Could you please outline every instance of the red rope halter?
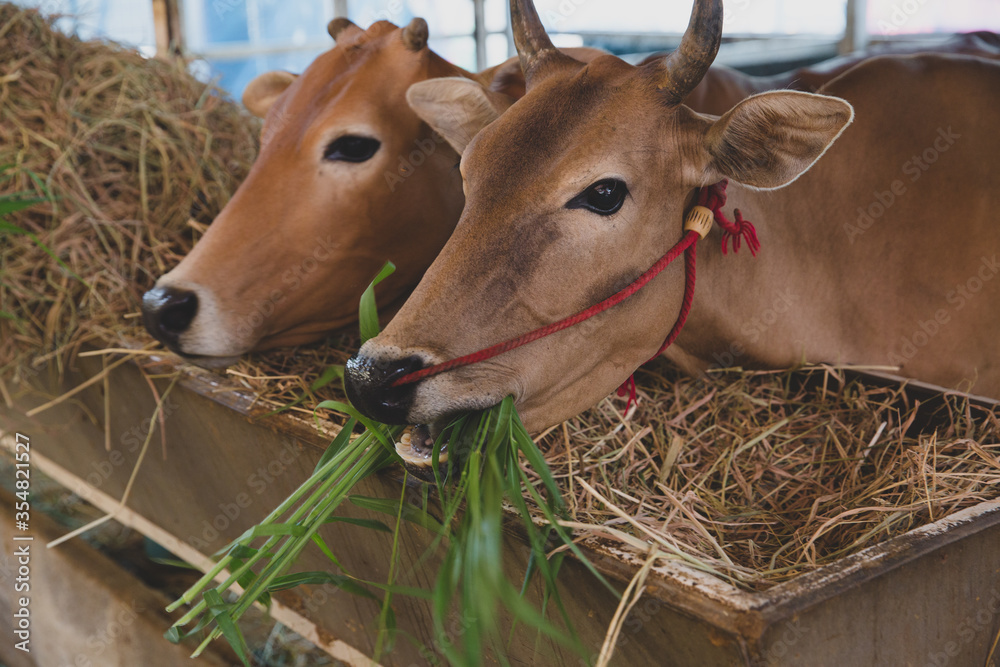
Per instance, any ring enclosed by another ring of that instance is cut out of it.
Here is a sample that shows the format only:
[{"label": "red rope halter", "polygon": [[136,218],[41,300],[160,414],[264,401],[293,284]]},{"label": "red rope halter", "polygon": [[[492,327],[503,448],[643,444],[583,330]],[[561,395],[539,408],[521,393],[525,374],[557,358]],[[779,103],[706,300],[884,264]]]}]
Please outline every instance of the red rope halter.
[{"label": "red rope halter", "polygon": [[[754,226],[743,218],[739,210],[735,211],[736,222],[727,220],[721,210],[726,202],[727,180],[712,185],[699,190],[697,206],[688,214],[684,236],[648,270],[622,290],[597,304],[568,317],[517,337],[478,351],[410,373],[395,380],[391,386],[409,384],[457,368],[489,359],[536,340],[570,327],[614,307],[637,292],[665,269],[683,253],[685,257],[685,287],[683,301],[676,321],[654,358],[663,353],[678,337],[690,312],[694,294],[696,274],[695,266],[697,241],[707,234],[713,220],[723,229],[722,252],[727,254],[727,239],[732,238],[733,251],[737,253],[744,238],[754,257],[760,246]],[[619,390],[619,396],[630,395],[626,407],[626,414],[636,397],[634,377],[630,376]]]}]

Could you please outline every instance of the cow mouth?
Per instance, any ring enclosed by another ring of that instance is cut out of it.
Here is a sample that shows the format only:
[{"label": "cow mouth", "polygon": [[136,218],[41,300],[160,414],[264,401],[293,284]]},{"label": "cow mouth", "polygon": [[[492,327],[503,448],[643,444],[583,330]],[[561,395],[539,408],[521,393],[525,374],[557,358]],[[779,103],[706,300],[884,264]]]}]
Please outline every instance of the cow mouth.
[{"label": "cow mouth", "polygon": [[211,356],[189,355],[173,350],[184,362],[209,370],[218,370],[226,368],[235,364],[240,360],[240,356],[229,356],[225,357],[219,356]]},{"label": "cow mouth", "polygon": [[[452,432],[450,437],[441,437],[455,422],[456,417],[466,412],[477,412],[483,410],[489,410],[497,404],[489,401],[485,407],[467,407],[456,412],[452,411],[434,419],[427,424],[418,424],[407,428],[396,442],[395,449],[408,472],[419,479],[431,483],[444,479],[450,474],[458,474],[457,470],[448,470],[464,464],[470,452],[469,448],[473,445],[472,438]],[[438,454],[438,468],[436,477],[433,462],[435,444],[438,440],[442,440]],[[447,449],[450,441],[454,451]]]},{"label": "cow mouth", "polygon": [[197,366],[209,370],[220,370],[236,364],[241,358],[241,354],[223,356],[219,355],[204,355],[192,354],[184,352],[179,344],[160,340],[159,342],[163,345],[165,351],[175,355],[180,358],[182,362]]},{"label": "cow mouth", "polygon": [[[430,425],[416,425],[402,433],[395,447],[396,451],[408,472],[423,481],[434,482],[435,478],[433,466],[433,451],[436,438],[435,432],[439,433],[441,429]],[[447,447],[443,444],[438,454],[439,474],[443,478],[447,467],[448,457]]]}]

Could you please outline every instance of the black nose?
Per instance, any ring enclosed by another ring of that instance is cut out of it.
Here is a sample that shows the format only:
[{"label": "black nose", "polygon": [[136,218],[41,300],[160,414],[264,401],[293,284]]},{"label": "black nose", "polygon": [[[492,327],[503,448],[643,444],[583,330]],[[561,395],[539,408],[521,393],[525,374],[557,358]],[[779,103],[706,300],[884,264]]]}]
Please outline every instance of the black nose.
[{"label": "black nose", "polygon": [[407,416],[414,396],[416,384],[409,384],[396,387],[391,386],[396,379],[422,368],[424,364],[420,358],[413,356],[404,359],[390,360],[376,360],[359,353],[348,360],[346,367],[345,384],[348,397],[353,405],[364,415],[381,422],[391,424],[408,424]]},{"label": "black nose", "polygon": [[146,328],[150,334],[170,348],[177,349],[180,335],[189,328],[198,310],[198,296],[193,292],[166,287],[167,288],[155,288],[145,293],[142,304],[143,320]]}]

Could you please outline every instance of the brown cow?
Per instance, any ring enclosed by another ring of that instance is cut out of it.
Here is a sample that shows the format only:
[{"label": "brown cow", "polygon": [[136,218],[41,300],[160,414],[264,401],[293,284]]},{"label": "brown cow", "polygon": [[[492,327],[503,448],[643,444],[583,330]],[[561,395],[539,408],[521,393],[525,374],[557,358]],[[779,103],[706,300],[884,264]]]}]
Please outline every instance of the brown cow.
[{"label": "brown cow", "polygon": [[403,29],[382,20],[365,31],[342,19],[329,24],[337,46],[317,58],[301,76],[274,71],[254,79],[243,94],[244,103],[252,113],[265,118],[259,156],[246,180],[187,257],[143,297],[146,328],[170,348],[205,365],[224,365],[246,351],[308,342],[337,327],[355,322],[359,295],[387,258],[397,258],[397,275],[385,283],[384,303],[406,295],[446,240],[464,204],[454,171],[457,156],[446,146],[439,146],[426,125],[405,109],[404,94],[413,82],[436,76],[476,76],[455,67],[426,48],[426,25],[420,19]]},{"label": "brown cow", "polygon": [[[398,272],[379,289],[385,312],[409,293],[445,243],[459,217],[464,201],[457,169],[458,155],[407,107],[404,94],[412,83],[435,77],[462,77],[481,83],[489,90],[490,114],[507,107],[525,88],[516,60],[475,75],[450,64],[427,48],[427,24],[419,18],[403,29],[382,20],[364,31],[343,18],[329,24],[337,46],[318,57],[300,77],[286,72],[269,72],[251,82],[242,99],[252,113],[265,118],[260,154],[250,174],[189,255],[144,296],[143,311],[147,329],[170,348],[205,366],[227,365],[244,352],[310,342],[335,329],[356,322],[360,294],[384,262],[392,259]],[[601,52],[589,49],[571,49],[574,56],[585,60]],[[477,128],[490,120],[473,114]]]},{"label": "brown cow", "polygon": [[[802,361],[897,365],[908,376],[1000,397],[1000,278],[1000,227],[995,218],[1000,202],[1000,65],[987,60],[955,56],[879,57],[853,68],[816,94],[783,91],[760,94],[740,102],[720,118],[698,114],[679,102],[703,77],[719,45],[722,19],[721,0],[699,0],[680,49],[665,59],[636,68],[608,55],[584,65],[554,51],[530,2],[512,0],[513,25],[528,85],[528,94],[473,139],[461,157],[467,204],[455,232],[414,293],[381,335],[367,342],[348,365],[348,393],[362,412],[385,421],[437,424],[455,412],[487,407],[512,394],[529,429],[538,430],[587,409],[613,390],[658,349],[678,314],[684,287],[683,262],[676,263],[627,301],[593,319],[497,357],[399,387],[394,381],[416,369],[465,355],[571,315],[620,290],[682,238],[684,217],[696,190],[728,177],[731,203],[759,225],[762,248],[756,259],[746,252],[722,256],[717,228],[701,246],[697,294],[687,327],[666,355],[694,373],[728,356],[749,367],[786,367]],[[473,89],[455,83],[450,98],[454,110],[483,102]]]}]

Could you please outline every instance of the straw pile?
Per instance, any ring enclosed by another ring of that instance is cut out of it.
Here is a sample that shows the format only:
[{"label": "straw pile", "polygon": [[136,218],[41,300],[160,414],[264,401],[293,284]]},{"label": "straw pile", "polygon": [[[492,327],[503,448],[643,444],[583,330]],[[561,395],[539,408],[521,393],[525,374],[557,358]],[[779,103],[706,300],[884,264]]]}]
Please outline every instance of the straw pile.
[{"label": "straw pile", "polygon": [[[216,87],[199,82],[185,71],[185,64],[144,59],[138,52],[107,43],[83,42],[52,29],[52,20],[10,4],[0,4],[0,166],[9,167],[0,181],[0,193],[32,191],[43,197],[49,190],[55,201],[12,215],[8,221],[38,237],[10,233],[0,238],[0,313],[0,377],[23,375],[23,368],[48,354],[74,348],[85,341],[110,341],[138,328],[136,319],[126,328],[122,316],[137,312],[140,295],[190,248],[197,230],[188,221],[209,223],[243,180],[257,153],[257,124]],[[45,246],[64,262],[61,267],[49,258]]]},{"label": "straw pile", "polygon": [[638,372],[640,402],[632,419],[622,422],[623,400],[610,400],[543,435],[548,460],[579,523],[591,526],[586,532],[637,546],[636,538],[661,545],[662,550],[746,589],[762,589],[978,503],[1000,497],[1000,408],[986,409],[956,394],[921,401],[909,398],[901,386],[870,386],[836,368],[823,367],[777,372],[718,371],[705,380],[685,377],[663,359]]},{"label": "straw pile", "polygon": [[[951,396],[933,405],[911,401],[899,388],[868,387],[832,368],[792,373],[716,372],[708,379],[690,379],[660,360],[638,374],[640,404],[629,420],[622,420],[623,401],[614,398],[539,437],[581,532],[645,550],[648,542],[744,588],[759,589],[1000,494],[1000,415]],[[59,200],[11,218],[53,249],[78,278],[56,265],[28,236],[6,236],[1,245],[0,310],[16,317],[0,320],[0,393],[9,400],[6,382],[30,375],[32,364],[69,359],[82,343],[95,347],[148,341],[135,320],[141,293],[193,245],[200,224],[208,224],[247,172],[256,152],[257,126],[218,91],[189,77],[179,65],[145,60],[130,50],[75,40],[56,33],[35,13],[0,4],[0,165],[13,164],[19,169],[15,182],[0,183],[0,192],[38,188],[26,173],[37,172]],[[343,363],[358,344],[353,336],[339,336],[320,346],[248,356],[228,371],[232,389],[254,392],[261,407],[275,409],[305,397],[293,410],[309,416],[321,399],[342,399],[337,382],[310,388],[329,366]]]}]

